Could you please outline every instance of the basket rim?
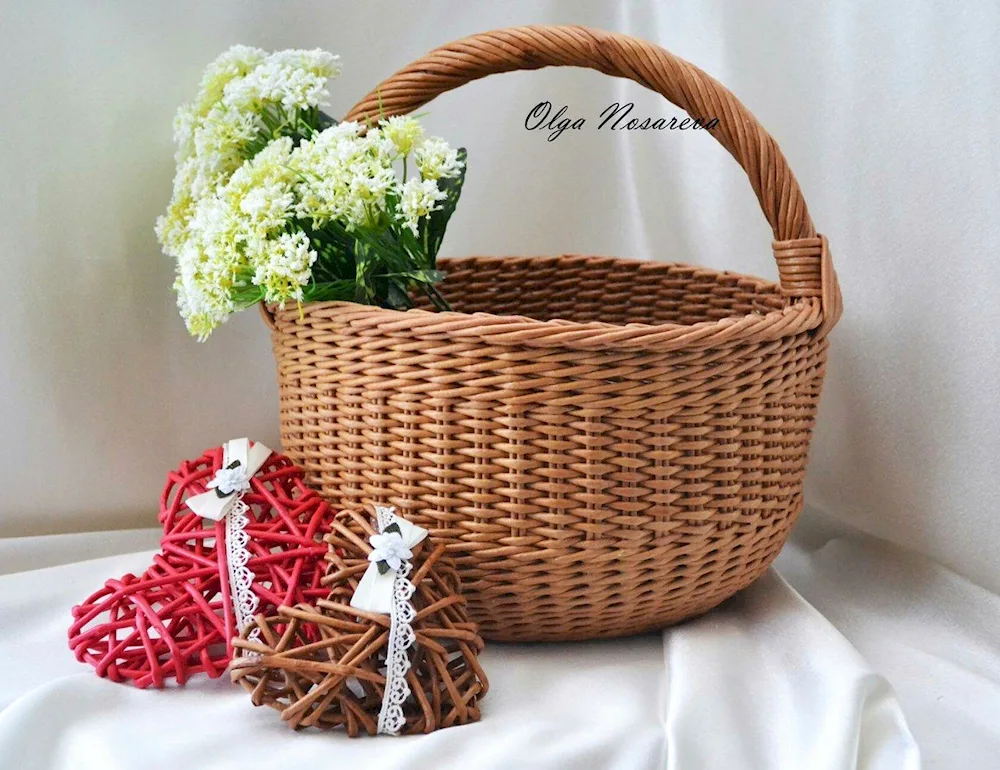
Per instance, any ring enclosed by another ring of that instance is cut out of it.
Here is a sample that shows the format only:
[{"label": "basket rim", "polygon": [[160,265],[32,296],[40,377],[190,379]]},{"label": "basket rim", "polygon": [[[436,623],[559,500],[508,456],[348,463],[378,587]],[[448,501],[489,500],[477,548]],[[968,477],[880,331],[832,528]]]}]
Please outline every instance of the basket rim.
[{"label": "basket rim", "polygon": [[[805,334],[819,328],[823,319],[821,299],[814,297],[793,298],[786,307],[766,313],[751,313],[691,324],[669,323],[648,324],[642,323],[616,324],[596,321],[580,322],[561,319],[542,320],[520,315],[501,315],[484,312],[434,311],[419,309],[397,310],[343,301],[309,302],[283,309],[271,305],[264,311],[274,318],[273,334],[286,334],[285,327],[319,324],[343,327],[360,336],[386,336],[408,339],[478,341],[493,345],[584,350],[640,350],[660,352],[760,343]],[[534,256],[476,255],[442,258],[439,265],[467,260],[498,261],[543,259],[588,262],[641,264],[666,270],[671,268],[690,269],[709,275],[742,278],[781,295],[780,284],[756,276],[679,262],[670,262],[608,256],[568,254]]]}]

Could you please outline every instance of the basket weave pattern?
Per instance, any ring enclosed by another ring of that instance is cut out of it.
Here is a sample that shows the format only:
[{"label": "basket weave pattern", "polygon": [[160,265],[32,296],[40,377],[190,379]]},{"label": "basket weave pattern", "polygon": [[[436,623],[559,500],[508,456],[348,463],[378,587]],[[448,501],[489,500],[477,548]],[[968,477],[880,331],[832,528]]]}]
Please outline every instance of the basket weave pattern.
[{"label": "basket weave pattern", "polygon": [[779,283],[691,266],[580,256],[441,260],[448,277],[441,288],[456,312],[394,311],[345,303],[317,303],[268,314],[279,375],[283,447],[306,470],[308,482],[339,507],[390,504],[446,545],[459,570],[471,614],[488,640],[551,640],[613,636],[649,630],[706,611],[758,577],[775,557],[802,507],[802,481],[826,360],[827,334],[839,318],[842,303],[825,238],[816,234],[797,184],[774,141],[730,93],[695,67],[646,42],[583,28],[543,26],[485,33],[438,49],[385,81],[347,116],[351,119],[413,111],[441,92],[490,73],[554,65],[584,66],[639,81],[696,115],[721,118],[713,134],[744,167],[774,232]]},{"label": "basket weave pattern", "polygon": [[[690,351],[581,350],[484,343],[480,340],[422,339],[351,325],[356,315],[376,315],[396,324],[413,316],[348,305],[307,305],[303,322],[295,310],[277,313],[275,343],[281,381],[283,446],[334,506],[356,507],[373,500],[397,506],[401,515],[429,529],[436,542],[447,542],[462,574],[471,613],[489,639],[591,637],[639,631],[705,611],[754,579],[774,558],[801,507],[801,486],[827,346],[806,335]],[[569,258],[472,259],[447,262],[444,291],[456,309],[543,318],[550,313],[570,322],[596,315],[624,325],[640,305],[649,321],[680,322],[765,309],[784,302],[773,284],[696,269],[620,260]],[[606,285],[618,287],[621,302],[591,299]],[[442,322],[438,314],[421,313],[429,321]]]}]

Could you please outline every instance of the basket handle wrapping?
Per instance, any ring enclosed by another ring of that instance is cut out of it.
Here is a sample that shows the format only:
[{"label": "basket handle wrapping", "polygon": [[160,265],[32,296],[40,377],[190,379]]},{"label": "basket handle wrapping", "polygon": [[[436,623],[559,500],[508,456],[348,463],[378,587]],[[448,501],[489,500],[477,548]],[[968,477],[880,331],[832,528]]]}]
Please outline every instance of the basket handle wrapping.
[{"label": "basket handle wrapping", "polygon": [[841,298],[826,239],[816,233],[799,186],[776,142],[731,92],[700,69],[656,45],[629,36],[580,26],[523,26],[480,33],[441,46],[394,73],[354,106],[344,119],[362,122],[412,112],[442,93],[491,74],[556,66],[583,67],[634,81],[658,93],[696,119],[718,118],[718,124],[709,130],[744,169],[774,234],[773,248],[783,292],[788,298],[819,297],[824,317],[816,333],[824,335],[836,324],[841,312]]}]

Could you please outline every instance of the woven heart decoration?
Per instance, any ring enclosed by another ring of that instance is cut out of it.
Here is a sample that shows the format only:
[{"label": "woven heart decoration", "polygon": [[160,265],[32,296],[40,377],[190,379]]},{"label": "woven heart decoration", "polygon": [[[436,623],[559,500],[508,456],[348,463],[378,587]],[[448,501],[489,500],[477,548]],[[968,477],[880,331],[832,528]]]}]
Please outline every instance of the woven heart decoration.
[{"label": "woven heart decoration", "polygon": [[[260,445],[247,443],[262,464],[251,474],[239,475],[237,461],[228,461],[227,452],[235,443],[229,441],[170,472],[161,498],[159,520],[164,529],[160,552],[141,576],[129,574],[107,581],[106,585],[72,610],[74,621],[69,630],[69,644],[78,660],[91,664],[99,675],[117,682],[131,682],[140,688],[161,687],[171,678],[182,685],[193,675],[221,676],[233,656],[232,638],[241,630],[239,620],[243,613],[259,611],[271,614],[280,606],[315,601],[329,593],[321,584],[327,548],[323,542],[332,518],[327,503],[303,483],[303,473],[289,459]],[[203,517],[190,508],[194,501],[206,503],[218,520]]]},{"label": "woven heart decoration", "polygon": [[[442,544],[435,547],[425,532],[403,520],[380,521],[377,532],[366,513],[347,511],[335,515],[329,536],[328,571],[324,582],[330,589],[329,597],[310,604],[280,608],[273,615],[258,614],[254,623],[233,644],[242,651],[231,666],[231,677],[249,692],[254,706],[267,705],[279,711],[284,722],[295,728],[314,727],[343,728],[351,738],[359,735],[428,733],[439,728],[477,721],[481,715],[479,703],[488,690],[488,681],[478,659],[484,645],[475,623],[468,618],[457,573]],[[391,591],[385,595],[380,584],[388,585]],[[399,608],[408,605],[400,617]]]}]

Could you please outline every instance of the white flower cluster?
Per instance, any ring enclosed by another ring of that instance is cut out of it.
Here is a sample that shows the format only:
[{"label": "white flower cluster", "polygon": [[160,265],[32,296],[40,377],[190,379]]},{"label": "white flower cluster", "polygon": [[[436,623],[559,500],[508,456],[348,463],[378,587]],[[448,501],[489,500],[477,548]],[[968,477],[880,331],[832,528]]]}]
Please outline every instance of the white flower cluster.
[{"label": "white flower cluster", "polygon": [[339,58],[318,49],[313,51],[294,50],[280,51],[268,55],[243,77],[230,80],[224,87],[223,103],[238,108],[256,107],[263,103],[280,103],[285,110],[306,109],[326,104],[326,86],[329,78],[340,74]]},{"label": "white flower cluster", "polygon": [[[317,108],[322,102],[327,80],[339,73],[338,58],[322,51],[287,51],[270,54],[258,48],[235,46],[211,63],[206,70],[197,99],[179,109],[174,125],[177,167],[173,195],[165,215],[157,221],[156,233],[166,253],[178,261],[176,289],[179,307],[190,331],[203,338],[237,307],[231,289],[243,283],[247,257],[255,251],[259,262],[261,239],[286,222],[273,208],[283,199],[276,177],[288,177],[275,171],[281,155],[291,151],[290,142],[275,143],[258,163],[248,159],[251,142],[267,137],[267,118],[293,118],[294,111]],[[284,257],[288,281],[302,275],[303,254],[296,244],[282,244],[289,254]],[[282,282],[275,269],[260,268],[261,279],[274,287]],[[284,192],[290,205],[289,184],[284,180]],[[266,181],[268,186],[252,190],[257,181]],[[234,207],[243,214],[234,218]]]},{"label": "white flower cluster", "polygon": [[313,140],[302,142],[297,150],[296,167],[304,175],[300,187],[299,216],[312,218],[318,227],[337,219],[352,229],[373,224],[388,210],[387,196],[396,184],[396,173],[393,166],[396,155],[377,127],[362,135],[362,125],[352,122],[345,122],[331,127],[317,134]]},{"label": "white flower cluster", "polygon": [[[304,141],[296,151],[295,166],[303,175],[298,213],[321,225],[332,220],[339,220],[349,229],[374,226],[387,215],[409,228],[414,235],[418,234],[419,218],[428,216],[446,196],[439,186],[438,180],[457,176],[463,170],[457,151],[440,138],[424,138],[422,125],[411,117],[392,117],[365,132],[360,124],[352,122],[341,123],[319,133],[313,141]],[[395,170],[396,162],[412,152],[418,175],[400,183]]]},{"label": "white flower cluster", "polygon": [[[439,138],[426,138],[418,120],[396,116],[366,130],[358,123],[341,123],[319,132],[318,107],[323,103],[327,81],[339,73],[338,58],[322,51],[284,51],[269,54],[259,49],[237,45],[208,66],[197,100],[180,109],[174,125],[178,167],[168,212],[157,221],[156,233],[166,253],[177,260],[177,303],[190,332],[203,339],[231,313],[261,298],[269,303],[301,302],[319,252],[302,225],[314,236],[333,221],[348,231],[404,227],[417,236],[421,218],[429,216],[446,196],[439,181],[461,174],[463,165],[456,150]],[[411,154],[418,174],[407,180],[398,178],[394,168]]]}]

